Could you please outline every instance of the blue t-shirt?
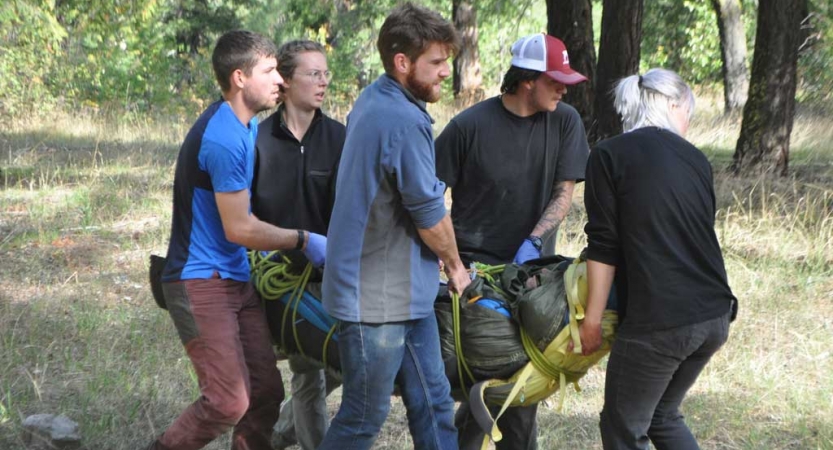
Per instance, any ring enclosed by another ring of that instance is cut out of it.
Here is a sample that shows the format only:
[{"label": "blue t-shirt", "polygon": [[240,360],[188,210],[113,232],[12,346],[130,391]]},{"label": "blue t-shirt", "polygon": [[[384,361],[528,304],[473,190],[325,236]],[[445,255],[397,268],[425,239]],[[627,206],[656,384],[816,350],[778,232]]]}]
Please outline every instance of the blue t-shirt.
[{"label": "blue t-shirt", "polygon": [[336,199],[328,231],[327,254],[323,285],[323,303],[329,315],[345,321],[379,323],[419,319],[432,315],[439,284],[438,258],[419,237],[417,229],[428,229],[440,222],[446,214],[443,192],[446,186],[436,177],[432,121],[423,103],[415,99],[394,79],[384,75],[362,92],[348,118],[347,132],[337,178]]},{"label": "blue t-shirt", "polygon": [[219,101],[214,103],[200,116],[187,135],[180,150],[175,171],[172,226],[166,265],[162,280],[168,282],[189,279],[207,279],[217,274],[222,278],[243,281],[249,281],[249,266],[245,248],[226,239],[214,194],[218,192],[235,192],[245,189],[250,191],[254,168],[255,143],[257,132],[257,119],[253,118],[247,125],[242,124],[226,101]]}]

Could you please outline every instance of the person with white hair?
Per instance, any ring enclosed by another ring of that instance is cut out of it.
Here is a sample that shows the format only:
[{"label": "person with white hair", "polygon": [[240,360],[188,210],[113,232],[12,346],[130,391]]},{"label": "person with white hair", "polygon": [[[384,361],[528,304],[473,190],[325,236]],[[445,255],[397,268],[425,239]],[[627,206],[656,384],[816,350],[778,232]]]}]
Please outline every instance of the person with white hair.
[{"label": "person with white hair", "polygon": [[601,341],[601,316],[615,278],[618,300],[619,326],[607,366],[604,405],[599,419],[604,449],[649,449],[649,440],[658,449],[686,450],[699,448],[680,411],[680,405],[706,364],[728,339],[729,324],[736,314],[738,303],[729,286],[721,251],[714,229],[716,209],[712,169],[704,154],[684,138],[694,109],[694,97],[689,86],[675,73],[664,69],[651,69],[643,75],[633,75],[620,80],[615,89],[615,107],[622,117],[625,133],[598,143],[589,157],[586,173],[585,202],[588,216],[587,233],[588,306],[580,330],[583,353],[588,354],[599,348]]}]

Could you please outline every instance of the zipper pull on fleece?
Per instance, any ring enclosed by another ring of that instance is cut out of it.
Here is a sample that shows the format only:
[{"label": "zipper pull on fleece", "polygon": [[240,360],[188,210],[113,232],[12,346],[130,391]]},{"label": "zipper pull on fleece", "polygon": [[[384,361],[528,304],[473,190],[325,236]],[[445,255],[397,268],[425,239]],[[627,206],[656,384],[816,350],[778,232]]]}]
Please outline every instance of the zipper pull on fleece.
[{"label": "zipper pull on fleece", "polygon": [[304,146],[302,145],[301,144],[300,149],[301,154],[305,153],[304,152]]}]

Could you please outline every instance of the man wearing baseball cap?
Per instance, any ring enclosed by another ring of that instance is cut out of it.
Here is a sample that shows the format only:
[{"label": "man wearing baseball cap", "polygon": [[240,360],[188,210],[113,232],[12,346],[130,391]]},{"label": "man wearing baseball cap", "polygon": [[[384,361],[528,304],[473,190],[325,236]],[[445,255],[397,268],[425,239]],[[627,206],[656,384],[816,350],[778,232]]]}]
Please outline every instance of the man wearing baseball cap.
[{"label": "man wearing baseball cap", "polygon": [[[569,86],[585,81],[586,77],[570,68],[568,53],[562,41],[546,34],[537,34],[521,38],[513,44],[511,66],[504,76],[499,96],[482,101],[454,117],[438,137],[435,144],[437,175],[451,189],[452,203],[451,216],[460,255],[464,263],[479,262],[490,264],[519,263],[554,254],[556,231],[570,209],[575,183],[583,180],[589,150],[582,121],[576,109],[560,101]],[[508,409],[497,423],[504,436],[496,445],[497,450],[528,450],[537,448],[537,405]],[[472,417],[467,403],[462,403],[455,420],[459,432],[460,450],[479,449],[485,436]]]}]

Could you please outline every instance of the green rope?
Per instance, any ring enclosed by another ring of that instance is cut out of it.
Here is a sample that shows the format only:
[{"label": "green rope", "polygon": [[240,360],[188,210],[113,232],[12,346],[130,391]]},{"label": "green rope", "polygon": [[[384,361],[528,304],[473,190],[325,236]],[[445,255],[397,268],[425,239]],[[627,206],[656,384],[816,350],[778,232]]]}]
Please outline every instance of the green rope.
[{"label": "green rope", "polygon": [[328,347],[332,337],[336,330],[337,324],[334,324],[330,329],[325,339],[323,344],[322,355],[322,360],[324,367],[328,367]]},{"label": "green rope", "polygon": [[[296,345],[301,355],[307,356],[300,341],[297,326],[298,309],[313,269],[311,263],[307,263],[300,275],[289,272],[290,261],[282,252],[274,251],[264,255],[258,251],[249,251],[249,259],[253,284],[263,299],[268,300],[278,300],[287,294],[291,294],[281,319],[281,332],[280,345],[283,349],[287,349],[286,340],[286,332],[291,310],[292,330],[292,335],[295,339]],[[279,255],[280,261],[273,260]]]},{"label": "green rope", "polygon": [[[296,345],[301,355],[306,356],[298,334],[297,326],[298,320],[297,322],[298,307],[300,303],[312,271],[312,264],[308,263],[302,273],[300,282],[296,285],[296,289],[293,294],[294,298],[290,297],[289,305],[291,305],[292,313],[292,330]],[[286,325],[284,321],[282,324],[282,330],[284,330]],[[284,317],[286,314],[288,308],[284,310]]]},{"label": "green rope", "polygon": [[488,285],[505,299],[507,295],[500,285],[499,281],[494,276],[499,275],[505,270],[505,264],[497,265],[489,265],[481,263],[474,263],[474,267],[478,276],[480,276],[485,279]]},{"label": "green rope", "polygon": [[[462,347],[460,325],[461,327],[461,302],[460,297],[457,293],[451,292],[452,306],[452,323],[455,352],[457,359],[457,366],[460,385],[466,399],[468,399],[469,395],[466,389],[465,374],[472,384],[476,380],[466,361]],[[505,265],[490,265],[479,263],[474,263],[475,273],[485,279],[489,286],[505,298],[506,294],[499,286],[497,281],[494,276],[503,272]]]},{"label": "green rope", "polygon": [[552,379],[557,379],[562,375],[567,376],[571,381],[579,378],[584,374],[569,371],[563,368],[552,364],[538,348],[523,327],[520,327],[521,336],[524,349],[531,362],[535,368]]},{"label": "green rope", "polygon": [[460,386],[464,393],[464,397],[468,400],[469,396],[468,392],[465,387],[466,385],[464,375],[464,370],[472,383],[475,379],[465,360],[463,353],[461,342],[460,323],[460,298],[457,293],[451,292],[452,306],[452,314],[453,332],[455,351],[457,358],[457,367],[460,380]]}]

